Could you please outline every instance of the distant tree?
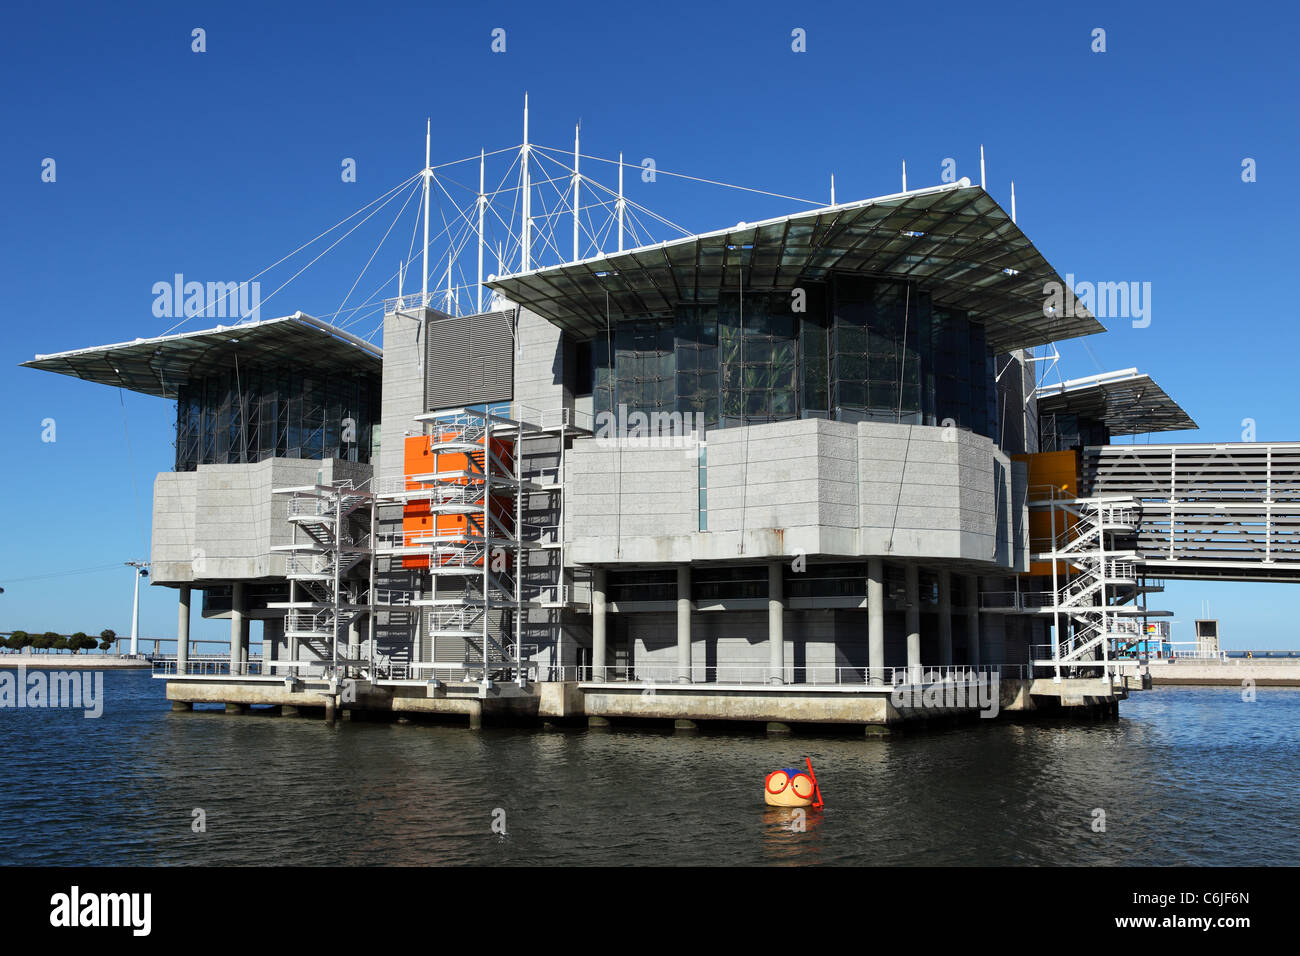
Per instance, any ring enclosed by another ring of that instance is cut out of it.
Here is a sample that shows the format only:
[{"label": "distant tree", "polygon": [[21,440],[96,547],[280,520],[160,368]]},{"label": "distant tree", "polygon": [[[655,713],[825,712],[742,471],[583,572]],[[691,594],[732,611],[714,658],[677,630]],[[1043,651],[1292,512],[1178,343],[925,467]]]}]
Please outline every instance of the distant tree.
[{"label": "distant tree", "polygon": [[99,644],[99,648],[103,651],[108,651],[112,648],[113,644],[112,640],[104,639]]},{"label": "distant tree", "polygon": [[101,643],[99,644],[101,650],[108,651],[112,648],[116,638],[116,632],[111,629],[105,629],[100,634]]},{"label": "distant tree", "polygon": [[9,648],[17,651],[21,651],[30,645],[33,637],[24,631],[19,630],[12,632],[6,643]]},{"label": "distant tree", "polygon": [[68,640],[68,647],[74,655],[78,653],[82,650],[91,648],[95,646],[97,642],[93,639],[88,637],[84,632],[75,632]]},{"label": "distant tree", "polygon": [[56,653],[68,649],[68,637],[54,632],[46,632],[50,639],[50,646]]},{"label": "distant tree", "polygon": [[51,632],[47,632],[34,637],[31,645],[34,649],[42,651],[48,651],[52,646],[54,637],[58,636]]}]

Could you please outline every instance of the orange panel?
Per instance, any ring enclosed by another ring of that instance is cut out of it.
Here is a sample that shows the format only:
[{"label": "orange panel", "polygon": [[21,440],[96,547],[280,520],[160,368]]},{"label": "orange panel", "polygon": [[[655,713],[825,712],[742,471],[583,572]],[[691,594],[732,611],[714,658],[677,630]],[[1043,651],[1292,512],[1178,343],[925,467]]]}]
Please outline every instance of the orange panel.
[{"label": "orange panel", "polygon": [[[483,450],[433,452],[430,447],[431,436],[406,437],[404,444],[404,473],[408,478],[405,486],[409,489],[426,487],[427,483],[411,480],[412,475],[443,474],[483,469],[484,456]],[[415,536],[433,534],[453,539],[466,533],[469,526],[468,516],[461,514],[432,515],[428,502],[416,501],[405,504],[403,514],[403,539],[409,544]],[[495,494],[490,508],[498,520],[509,526],[513,512],[513,503],[509,494]],[[492,439],[495,456],[510,465],[514,451],[513,442]],[[403,568],[429,568],[429,558],[424,556],[405,556],[402,563]],[[443,432],[438,437],[443,440],[455,438],[456,432]],[[469,479],[450,479],[454,482],[467,483]]]},{"label": "orange panel", "polygon": [[[1013,460],[1027,463],[1029,501],[1046,499],[1054,488],[1057,497],[1077,497],[1078,457],[1074,450],[1063,451],[1011,456]],[[1054,518],[1047,510],[1031,509],[1029,513],[1029,531],[1032,551],[1045,550],[1052,535]],[[1029,574],[1051,576],[1053,564],[1048,561],[1031,562]],[[1073,517],[1058,514],[1055,519],[1057,537],[1061,537],[1074,522]],[[1063,562],[1058,565],[1058,573],[1064,573],[1066,569]]]}]

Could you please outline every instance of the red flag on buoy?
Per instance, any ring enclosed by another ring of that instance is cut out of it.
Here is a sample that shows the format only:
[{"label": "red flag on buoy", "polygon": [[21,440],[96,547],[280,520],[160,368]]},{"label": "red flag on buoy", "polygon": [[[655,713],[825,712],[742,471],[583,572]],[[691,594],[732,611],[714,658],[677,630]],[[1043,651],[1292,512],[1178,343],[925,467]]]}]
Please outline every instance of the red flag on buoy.
[{"label": "red flag on buoy", "polygon": [[812,807],[819,809],[823,807],[823,802],[818,783],[812,767],[810,758],[805,757],[806,763],[815,788],[817,799]]}]

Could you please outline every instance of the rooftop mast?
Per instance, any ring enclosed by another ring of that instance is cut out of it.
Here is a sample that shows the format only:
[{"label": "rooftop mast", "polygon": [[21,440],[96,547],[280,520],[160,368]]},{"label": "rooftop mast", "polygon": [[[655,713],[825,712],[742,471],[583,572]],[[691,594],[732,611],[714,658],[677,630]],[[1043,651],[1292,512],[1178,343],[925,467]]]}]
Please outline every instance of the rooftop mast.
[{"label": "rooftop mast", "polygon": [[422,297],[421,308],[427,307],[428,297],[428,283],[429,217],[431,166],[431,120],[427,118],[426,133],[426,160],[423,175],[423,230],[424,244],[422,262]]},{"label": "rooftop mast", "polygon": [[483,278],[484,238],[484,219],[486,203],[485,186],[485,152],[481,148],[480,163],[480,180],[478,200],[478,235],[477,268],[478,277],[476,307],[476,312],[481,313],[483,309]]},{"label": "rooftop mast", "polygon": [[522,177],[522,271],[527,273],[531,268],[531,188],[529,167],[530,149],[528,135],[528,95],[526,92],[524,107],[524,134],[521,155]]},{"label": "rooftop mast", "polygon": [[618,236],[618,251],[622,252],[624,248],[624,212],[625,206],[623,182],[624,178],[623,159],[623,154],[620,150],[619,159],[618,192],[617,204]]},{"label": "rooftop mast", "polygon": [[580,121],[575,127],[574,158],[573,189],[573,261],[577,262],[579,258],[579,221],[580,199],[580,175],[579,171],[580,159],[579,141],[580,135]]}]

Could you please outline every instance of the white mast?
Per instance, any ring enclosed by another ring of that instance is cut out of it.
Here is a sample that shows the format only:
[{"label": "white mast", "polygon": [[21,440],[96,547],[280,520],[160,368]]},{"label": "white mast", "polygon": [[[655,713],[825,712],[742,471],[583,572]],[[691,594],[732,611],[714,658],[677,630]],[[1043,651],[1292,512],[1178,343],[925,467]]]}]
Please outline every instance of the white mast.
[{"label": "white mast", "polygon": [[521,156],[522,178],[522,272],[531,270],[531,189],[529,167],[530,150],[528,136],[528,95],[526,92],[524,107],[524,135]]},{"label": "white mast", "polygon": [[580,199],[580,152],[579,148],[580,128],[580,121],[575,127],[573,190],[573,261],[577,262],[579,258],[579,221]]},{"label": "white mast", "polygon": [[1011,183],[1011,217],[1013,224],[1016,222],[1016,208],[1015,187],[1014,180]]},{"label": "white mast", "polygon": [[904,158],[902,162],[902,190],[905,194],[908,191],[906,162]]},{"label": "white mast", "polygon": [[830,177],[830,206],[836,206],[835,183],[835,177],[833,172]]},{"label": "white mast", "polygon": [[986,188],[985,169],[985,160],[983,143],[980,146],[980,176],[981,188]]},{"label": "white mast", "polygon": [[623,182],[624,178],[623,161],[623,154],[620,150],[619,162],[617,210],[618,230],[618,251],[623,251],[624,247],[624,193]]},{"label": "white mast", "polygon": [[477,269],[478,279],[476,305],[476,313],[482,313],[483,281],[484,238],[484,218],[486,202],[485,189],[485,152],[481,148],[480,165],[480,180],[478,202],[478,231]]},{"label": "white mast", "polygon": [[422,263],[422,297],[421,308],[427,307],[428,279],[429,221],[431,162],[431,119],[427,119],[426,134],[426,160],[423,175],[424,180],[423,189],[423,225],[424,245]]}]

